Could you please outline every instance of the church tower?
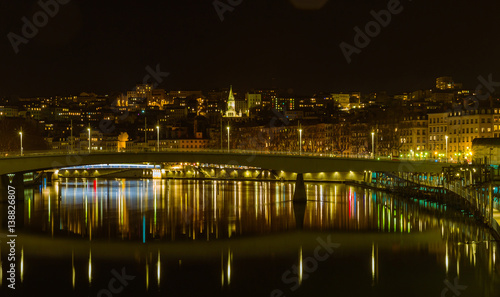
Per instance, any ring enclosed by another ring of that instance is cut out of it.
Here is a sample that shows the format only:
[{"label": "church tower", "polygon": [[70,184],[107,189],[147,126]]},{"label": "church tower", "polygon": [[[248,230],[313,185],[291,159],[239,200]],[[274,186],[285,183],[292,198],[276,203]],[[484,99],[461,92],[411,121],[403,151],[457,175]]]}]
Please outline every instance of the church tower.
[{"label": "church tower", "polygon": [[230,89],[227,104],[227,110],[225,114],[225,117],[241,117],[241,111],[240,114],[237,114],[235,108],[235,100],[234,95],[232,90],[232,86],[231,84]]}]

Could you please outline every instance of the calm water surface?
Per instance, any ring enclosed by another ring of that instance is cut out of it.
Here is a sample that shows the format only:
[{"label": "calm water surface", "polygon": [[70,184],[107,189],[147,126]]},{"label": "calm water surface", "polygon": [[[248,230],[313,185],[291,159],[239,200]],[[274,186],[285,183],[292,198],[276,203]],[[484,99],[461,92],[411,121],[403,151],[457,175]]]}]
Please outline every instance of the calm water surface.
[{"label": "calm water surface", "polygon": [[[26,190],[25,202],[17,207],[17,254],[19,273],[15,292],[6,287],[7,245],[2,234],[0,296],[34,296],[39,294],[57,296],[361,296],[500,296],[499,247],[484,228],[468,215],[444,206],[416,200],[398,198],[379,192],[340,184],[312,183],[307,185],[309,201],[305,207],[291,203],[294,185],[286,182],[183,180],[64,179],[49,187]],[[2,215],[7,213],[6,205],[0,205]],[[6,233],[4,219],[1,234]]]}]

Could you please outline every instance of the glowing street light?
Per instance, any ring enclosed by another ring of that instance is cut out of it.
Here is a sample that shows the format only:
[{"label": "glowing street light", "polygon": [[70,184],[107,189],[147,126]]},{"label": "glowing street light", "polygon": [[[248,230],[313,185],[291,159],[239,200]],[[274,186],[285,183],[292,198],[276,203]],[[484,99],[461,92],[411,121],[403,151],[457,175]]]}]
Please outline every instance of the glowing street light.
[{"label": "glowing street light", "polygon": [[23,155],[23,135],[22,131],[19,132],[20,138],[20,151],[22,157]]},{"label": "glowing street light", "polygon": [[299,133],[299,155],[301,155],[302,149],[302,130],[300,127],[298,131]]},{"label": "glowing street light", "polygon": [[157,132],[157,150],[159,153],[159,131],[160,127],[158,126],[156,126]]},{"label": "glowing street light", "polygon": [[446,162],[448,162],[448,135],[445,135],[446,145],[446,155],[445,153]]},{"label": "glowing street light", "polygon": [[91,151],[91,131],[90,126],[88,129],[87,127],[88,133],[88,150],[90,154]]},{"label": "glowing street light", "polygon": [[228,152],[230,152],[230,128],[231,127],[227,126],[227,130],[228,142]]}]

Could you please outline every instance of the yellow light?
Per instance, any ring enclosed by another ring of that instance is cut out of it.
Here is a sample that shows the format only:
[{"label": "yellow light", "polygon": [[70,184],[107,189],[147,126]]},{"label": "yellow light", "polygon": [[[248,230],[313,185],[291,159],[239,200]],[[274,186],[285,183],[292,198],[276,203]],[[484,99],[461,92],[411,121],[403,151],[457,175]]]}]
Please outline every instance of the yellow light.
[{"label": "yellow light", "polygon": [[75,282],[76,278],[75,272],[74,261],[74,251],[72,251],[72,285],[74,290],[75,286]]},{"label": "yellow light", "polygon": [[90,250],[89,257],[88,272],[89,283],[91,283],[91,275],[92,271],[91,256],[91,252]]},{"label": "yellow light", "polygon": [[157,270],[158,286],[160,285],[160,270],[161,266],[160,257],[160,252],[158,249],[158,257]]},{"label": "yellow light", "polygon": [[21,268],[20,278],[22,284],[24,277],[24,248],[22,248],[21,253],[21,265],[20,270]]},{"label": "yellow light", "polygon": [[299,285],[301,285],[303,278],[303,263],[302,250],[302,246],[300,246],[299,253]]}]

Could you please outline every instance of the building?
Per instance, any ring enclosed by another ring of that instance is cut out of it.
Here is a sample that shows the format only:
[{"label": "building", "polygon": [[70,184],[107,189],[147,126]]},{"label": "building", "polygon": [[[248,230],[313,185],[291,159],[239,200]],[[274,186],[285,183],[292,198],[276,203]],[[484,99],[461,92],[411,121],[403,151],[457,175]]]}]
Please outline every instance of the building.
[{"label": "building", "polygon": [[17,117],[18,115],[18,108],[16,107],[0,106],[0,118],[3,117]]},{"label": "building", "polygon": [[128,106],[133,106],[137,107],[142,106],[146,106],[153,102],[152,87],[150,84],[137,84],[135,90],[133,91],[128,91],[127,94],[127,98]]},{"label": "building", "polygon": [[291,97],[275,97],[272,102],[271,107],[279,111],[291,110],[295,110],[295,98]]},{"label": "building", "polygon": [[427,139],[428,127],[428,116],[425,114],[417,113],[405,115],[401,124],[401,132],[400,137],[401,145],[401,156],[411,158],[426,158],[430,157],[428,143]]},{"label": "building", "polygon": [[254,90],[250,93],[256,94],[260,94],[261,96],[261,103],[262,107],[271,106],[274,100],[277,96],[277,91],[274,89],[260,89],[258,90]]},{"label": "building", "polygon": [[232,89],[232,85],[231,84],[227,104],[227,108],[225,113],[225,117],[232,118],[236,117],[240,117],[242,116],[241,111],[241,109],[238,114],[236,108],[235,104],[235,100]]},{"label": "building", "polygon": [[262,94],[256,93],[246,93],[245,97],[247,104],[247,108],[250,109],[256,106],[260,106],[262,103]]},{"label": "building", "polygon": [[103,150],[103,135],[100,131],[91,129],[90,132],[86,129],[85,132],[81,132],[79,137],[80,141],[79,144],[79,148],[82,152],[83,151],[89,150],[89,134],[90,136],[90,150]]},{"label": "building", "polygon": [[463,88],[461,83],[455,83],[452,77],[445,76],[443,77],[438,77],[436,80],[436,89],[441,90],[450,90]]},{"label": "building", "polygon": [[474,139],[481,138],[493,138],[495,135],[495,118],[497,121],[497,130],[498,126],[499,108],[481,108],[474,110],[466,110],[449,112],[448,117],[448,154],[450,159],[456,161],[461,161],[465,159],[470,160],[472,159],[472,143]]},{"label": "building", "polygon": [[446,158],[446,137],[448,133],[448,112],[444,112],[442,113],[434,113],[428,114],[428,133],[429,137],[428,141],[429,150],[434,158],[442,159]]},{"label": "building", "polygon": [[238,113],[243,114],[247,114],[248,116],[248,108],[247,101],[243,100],[235,100],[235,109]]},{"label": "building", "polygon": [[337,105],[343,109],[348,109],[350,103],[350,99],[351,95],[348,93],[332,93],[331,96],[333,100]]},{"label": "building", "polygon": [[154,89],[153,88],[151,97],[152,95],[151,101],[148,102],[148,106],[156,106],[160,108],[161,108],[165,105],[169,104],[170,103],[167,99],[166,93],[164,89]]}]

